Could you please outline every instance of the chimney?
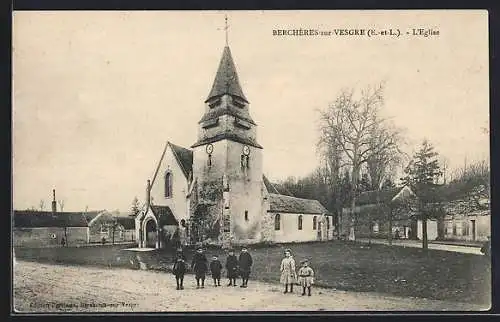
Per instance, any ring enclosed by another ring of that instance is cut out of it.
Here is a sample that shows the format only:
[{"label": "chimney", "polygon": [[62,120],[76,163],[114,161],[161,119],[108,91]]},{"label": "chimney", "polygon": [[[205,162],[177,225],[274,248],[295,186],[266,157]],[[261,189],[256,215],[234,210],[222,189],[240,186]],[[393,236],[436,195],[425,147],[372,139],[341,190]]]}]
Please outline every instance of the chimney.
[{"label": "chimney", "polygon": [[146,197],[146,211],[145,209],[146,213],[149,209],[150,205],[150,195],[151,185],[150,180],[147,180]]},{"label": "chimney", "polygon": [[53,194],[52,209],[52,213],[56,213],[57,211],[57,205],[55,193],[55,189],[53,189]]}]

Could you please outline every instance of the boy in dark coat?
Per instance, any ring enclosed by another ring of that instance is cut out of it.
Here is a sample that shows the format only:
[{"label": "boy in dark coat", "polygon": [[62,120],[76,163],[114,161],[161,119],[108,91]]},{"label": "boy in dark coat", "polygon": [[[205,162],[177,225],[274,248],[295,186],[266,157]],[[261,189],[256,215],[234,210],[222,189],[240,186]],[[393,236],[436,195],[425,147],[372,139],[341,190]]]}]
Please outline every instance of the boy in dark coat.
[{"label": "boy in dark coat", "polygon": [[184,289],[183,284],[184,275],[186,271],[187,267],[186,266],[186,258],[181,249],[178,249],[176,254],[174,258],[174,263],[172,271],[175,276],[176,280],[177,286],[176,290],[182,290]]},{"label": "boy in dark coat", "polygon": [[192,261],[192,268],[195,273],[195,276],[197,284],[197,288],[200,288],[200,279],[201,281],[201,288],[204,288],[205,275],[208,269],[208,262],[206,257],[201,248],[200,247],[194,255]]},{"label": "boy in dark coat", "polygon": [[221,286],[220,283],[222,267],[222,265],[218,259],[219,258],[215,255],[214,255],[210,264],[210,269],[214,283],[214,286]]},{"label": "boy in dark coat", "polygon": [[238,265],[240,270],[240,274],[242,278],[242,284],[240,287],[246,288],[251,270],[251,265],[252,267],[253,262],[252,258],[248,251],[246,247],[243,247],[240,254],[239,258],[239,262]]},{"label": "boy in dark coat", "polygon": [[236,256],[235,255],[233,250],[229,250],[229,254],[226,260],[226,264],[225,265],[227,272],[227,276],[229,280],[229,284],[226,286],[237,286],[236,283],[236,279],[238,276],[238,260]]}]

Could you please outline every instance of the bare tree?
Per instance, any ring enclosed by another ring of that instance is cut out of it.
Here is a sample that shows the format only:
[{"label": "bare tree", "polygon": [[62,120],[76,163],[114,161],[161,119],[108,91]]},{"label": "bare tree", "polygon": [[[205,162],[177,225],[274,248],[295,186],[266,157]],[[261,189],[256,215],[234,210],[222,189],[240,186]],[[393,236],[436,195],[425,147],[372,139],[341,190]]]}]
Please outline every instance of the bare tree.
[{"label": "bare tree", "polygon": [[[350,224],[350,234],[352,239],[356,238],[354,230],[355,220],[356,194],[358,190],[358,183],[361,169],[363,165],[367,163],[370,158],[376,152],[392,149],[397,143],[393,140],[385,139],[386,137],[391,138],[394,136],[389,128],[386,127],[386,120],[379,115],[384,102],[383,98],[384,82],[373,88],[371,87],[361,91],[361,98],[354,98],[354,90],[342,90],[334,103],[330,105],[326,111],[320,111],[320,128],[322,136],[325,141],[336,145],[342,153],[342,161],[341,166],[348,166],[352,169],[351,173],[352,183],[352,192],[350,210],[352,216]],[[381,138],[376,140],[373,138]]]},{"label": "bare tree", "polygon": [[45,204],[43,199],[41,199],[39,203],[40,212],[41,211],[45,210],[44,209],[44,206]]},{"label": "bare tree", "polygon": [[58,202],[60,209],[61,212],[63,212],[65,201],[63,200],[59,200]]}]

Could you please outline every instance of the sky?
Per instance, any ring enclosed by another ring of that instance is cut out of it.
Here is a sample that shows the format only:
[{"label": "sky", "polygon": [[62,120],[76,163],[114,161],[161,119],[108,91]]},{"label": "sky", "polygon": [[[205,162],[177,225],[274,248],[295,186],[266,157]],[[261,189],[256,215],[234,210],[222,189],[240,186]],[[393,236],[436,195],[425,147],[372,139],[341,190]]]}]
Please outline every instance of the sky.
[{"label": "sky", "polygon": [[[476,160],[489,159],[489,109],[488,24],[486,11],[395,11],[174,11],[103,11],[13,12],[13,209],[39,208],[40,200],[45,200],[45,210],[51,209],[52,189],[56,189],[57,199],[64,200],[64,211],[79,211],[87,208],[129,211],[134,196],[144,199],[146,182],[153,174],[166,141],[188,147],[196,141],[199,121],[225,44],[224,15],[229,19],[228,38],[242,88],[250,103],[250,114],[257,124],[258,141],[264,148],[264,173],[272,180],[304,176],[317,167],[318,109],[325,109],[344,88],[360,89],[386,81],[384,114],[403,130],[407,143],[404,149],[411,154],[426,137],[452,169]],[[402,36],[273,36],[273,29],[328,29],[343,28],[378,29],[390,28],[403,30]],[[412,28],[432,28],[439,31],[439,36],[426,37],[405,35]]]}]

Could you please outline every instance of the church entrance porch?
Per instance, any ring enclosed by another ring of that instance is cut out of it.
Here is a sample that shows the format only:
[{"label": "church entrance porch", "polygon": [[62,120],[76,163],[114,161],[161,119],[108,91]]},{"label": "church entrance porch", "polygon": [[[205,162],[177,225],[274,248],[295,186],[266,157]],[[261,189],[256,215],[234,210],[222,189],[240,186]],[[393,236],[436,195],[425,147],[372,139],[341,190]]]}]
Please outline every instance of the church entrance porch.
[{"label": "church entrance porch", "polygon": [[150,248],[157,248],[158,244],[158,228],[156,222],[151,218],[150,218],[145,222],[144,227],[144,236],[145,238],[144,243],[145,247]]}]

